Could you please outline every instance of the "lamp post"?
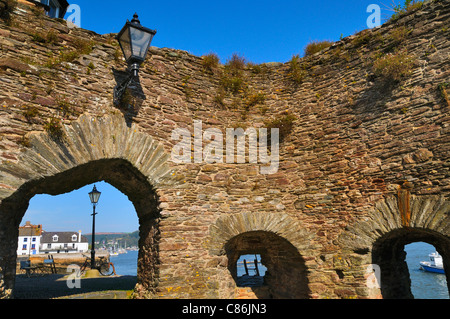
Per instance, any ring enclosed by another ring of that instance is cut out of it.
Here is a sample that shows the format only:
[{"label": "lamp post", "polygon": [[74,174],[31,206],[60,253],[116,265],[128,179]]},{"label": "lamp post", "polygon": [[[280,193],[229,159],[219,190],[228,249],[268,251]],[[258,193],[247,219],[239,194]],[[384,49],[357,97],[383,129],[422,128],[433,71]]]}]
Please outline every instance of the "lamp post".
[{"label": "lamp post", "polygon": [[125,25],[119,33],[116,38],[118,40],[128,66],[129,75],[124,81],[116,86],[114,90],[114,104],[119,104],[120,99],[124,92],[131,82],[133,78],[138,76],[140,66],[145,60],[152,40],[157,30],[152,30],[141,25],[137,14],[135,13],[131,22],[128,19]]},{"label": "lamp post", "polygon": [[91,269],[95,269],[95,217],[97,213],[96,213],[95,209],[101,194],[96,188],[95,184],[93,189],[89,194],[90,199],[93,206],[93,212],[92,217],[93,215],[92,233],[91,254]]}]

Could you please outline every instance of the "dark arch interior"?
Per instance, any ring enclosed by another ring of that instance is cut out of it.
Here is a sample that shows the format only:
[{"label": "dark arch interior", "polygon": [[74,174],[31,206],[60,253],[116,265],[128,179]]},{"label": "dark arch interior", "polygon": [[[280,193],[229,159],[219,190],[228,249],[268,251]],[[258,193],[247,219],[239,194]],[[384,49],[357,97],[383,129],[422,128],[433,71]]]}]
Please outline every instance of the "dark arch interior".
[{"label": "dark arch interior", "polygon": [[[385,235],[376,242],[373,247],[372,257],[373,263],[380,266],[381,274],[380,282],[382,296],[386,299],[413,299],[414,297],[411,291],[411,283],[409,271],[406,261],[406,257],[405,246],[414,242],[424,242],[434,246],[443,259],[445,269],[450,269],[450,239],[440,234],[430,230],[409,228],[404,228],[393,231]],[[447,286],[449,284],[449,272],[446,271]]]},{"label": "dark arch interior", "polygon": [[158,198],[155,190],[145,177],[128,161],[121,159],[105,159],[91,162],[49,177],[31,181],[25,184],[11,196],[3,201],[0,207],[0,250],[3,257],[3,270],[6,289],[13,289],[15,277],[16,251],[19,225],[29,205],[30,199],[37,194],[60,195],[96,182],[105,181],[124,193],[134,205],[139,219],[139,234],[138,281],[147,291],[154,291],[157,282],[159,258],[158,254],[159,232],[159,221]]},{"label": "dark arch interior", "polygon": [[241,234],[233,238],[227,243],[225,248],[228,258],[228,268],[236,282],[238,284],[237,262],[240,256],[245,255],[259,255],[261,258],[261,262],[267,269],[264,278],[264,285],[252,288],[257,297],[266,299],[270,298],[277,299],[305,299],[310,297],[310,291],[308,287],[307,269],[303,258],[295,247],[285,239],[273,233],[264,231],[253,231]]}]

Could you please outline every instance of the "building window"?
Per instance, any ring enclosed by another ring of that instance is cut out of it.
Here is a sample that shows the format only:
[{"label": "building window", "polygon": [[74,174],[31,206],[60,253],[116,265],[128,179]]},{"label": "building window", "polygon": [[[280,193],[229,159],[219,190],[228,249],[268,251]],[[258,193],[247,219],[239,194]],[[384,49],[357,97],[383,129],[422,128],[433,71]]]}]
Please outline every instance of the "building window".
[{"label": "building window", "polygon": [[47,248],[51,249],[49,248],[51,248],[51,244],[47,244]]},{"label": "building window", "polygon": [[53,237],[53,242],[57,242],[58,241],[58,237],[59,236],[55,235]]},{"label": "building window", "polygon": [[72,241],[75,241],[73,242],[77,241],[77,235],[74,234],[72,237]]},{"label": "building window", "polygon": [[32,250],[36,250],[36,245],[34,244],[32,244],[31,248]]},{"label": "building window", "polygon": [[34,238],[36,237],[32,238],[32,242],[36,242],[36,238]]},{"label": "building window", "polygon": [[27,249],[27,245],[25,243],[22,248],[22,250],[26,250]]},{"label": "building window", "polygon": [[54,18],[59,18],[62,10],[60,3],[56,0],[41,0],[40,2],[48,6],[49,10],[46,13],[49,17]]},{"label": "building window", "polygon": [[23,242],[27,242],[28,240],[28,238],[24,238],[23,241]]}]

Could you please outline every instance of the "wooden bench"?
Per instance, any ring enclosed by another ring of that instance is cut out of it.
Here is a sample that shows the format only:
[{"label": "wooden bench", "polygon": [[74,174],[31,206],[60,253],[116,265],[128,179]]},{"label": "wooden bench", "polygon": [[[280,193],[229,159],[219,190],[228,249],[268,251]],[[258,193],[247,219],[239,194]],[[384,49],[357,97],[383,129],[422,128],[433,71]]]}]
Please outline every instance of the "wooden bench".
[{"label": "wooden bench", "polygon": [[31,261],[29,260],[25,260],[27,261],[20,261],[20,268],[21,270],[25,270],[27,277],[31,277],[30,276],[38,271],[39,267],[31,265]]},{"label": "wooden bench", "polygon": [[53,255],[48,255],[48,259],[45,259],[42,264],[40,264],[32,265],[30,260],[20,261],[20,270],[24,270],[27,277],[31,277],[31,275],[40,273],[41,274],[45,274],[50,272],[51,274],[55,274],[57,273],[56,266],[54,260]]},{"label": "wooden bench", "polygon": [[44,266],[48,269],[49,267],[52,274],[56,274],[57,273],[56,266],[54,260],[53,255],[48,255],[48,259],[45,259],[44,262]]}]

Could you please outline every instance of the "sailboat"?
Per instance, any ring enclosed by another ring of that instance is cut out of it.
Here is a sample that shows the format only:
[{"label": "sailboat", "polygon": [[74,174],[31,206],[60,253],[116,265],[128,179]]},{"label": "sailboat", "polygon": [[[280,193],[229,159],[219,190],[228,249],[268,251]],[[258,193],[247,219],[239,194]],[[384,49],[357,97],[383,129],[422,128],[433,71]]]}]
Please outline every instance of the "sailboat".
[{"label": "sailboat", "polygon": [[430,261],[424,261],[420,262],[421,269],[425,271],[434,273],[445,274],[443,263],[442,256],[440,256],[438,252],[434,252],[436,253],[432,253],[429,255]]},{"label": "sailboat", "polygon": [[111,250],[111,247],[109,253],[111,257],[116,256],[120,255],[119,254],[117,250],[115,248],[115,244],[114,246]]}]

